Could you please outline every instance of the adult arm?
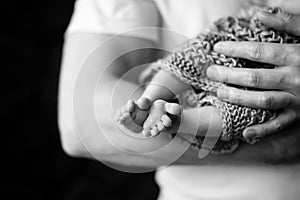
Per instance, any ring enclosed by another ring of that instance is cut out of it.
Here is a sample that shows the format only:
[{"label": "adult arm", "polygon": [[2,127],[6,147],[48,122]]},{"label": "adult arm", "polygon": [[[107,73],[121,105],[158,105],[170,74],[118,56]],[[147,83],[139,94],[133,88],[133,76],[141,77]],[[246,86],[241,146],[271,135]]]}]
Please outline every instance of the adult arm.
[{"label": "adult arm", "polygon": [[[110,36],[95,34],[79,33],[69,34],[66,39],[61,72],[59,94],[59,124],[63,149],[68,154],[72,156],[97,159],[107,163],[114,163],[127,166],[151,167],[155,168],[164,165],[169,164],[173,158],[180,157],[171,164],[185,164],[198,165],[211,164],[248,164],[284,163],[287,161],[295,161],[299,156],[299,151],[296,147],[300,145],[300,135],[295,133],[300,131],[300,126],[292,126],[287,130],[254,145],[242,145],[240,149],[234,154],[223,156],[219,156],[209,155],[202,159],[198,159],[198,153],[189,147],[181,156],[187,146],[179,141],[175,141],[170,145],[165,145],[171,140],[163,135],[152,139],[144,140],[129,136],[123,133],[113,120],[112,108],[111,104],[114,87],[117,82],[127,91],[134,91],[137,87],[136,82],[119,78],[134,66],[145,62],[145,58],[156,59],[152,51],[146,51],[121,57],[110,65],[109,70],[105,70],[110,60],[114,60],[117,56],[128,50],[154,46],[151,42],[146,40],[126,37],[116,37],[109,46],[92,51],[96,47],[102,42],[107,41]],[[116,105],[121,105],[127,101],[126,96],[127,94],[123,92],[116,92],[113,99],[116,99]],[[91,103],[87,97],[91,91],[95,91],[95,109],[96,115],[91,115]],[[105,71],[106,72],[99,88],[95,90],[97,77]],[[74,93],[79,90],[81,98],[74,100]],[[213,110],[206,110],[204,109],[202,115],[209,113],[213,114]],[[162,146],[166,147],[162,150],[155,152],[150,152]],[[93,58],[85,60],[91,53],[94,54]],[[86,67],[90,70],[82,71],[82,66]],[[200,121],[205,124],[206,117]],[[98,123],[94,123],[96,117]],[[82,78],[81,73],[85,73]],[[101,129],[98,128],[100,123]],[[76,88],[80,85],[80,89]],[[76,112],[74,115],[74,108]]]}]

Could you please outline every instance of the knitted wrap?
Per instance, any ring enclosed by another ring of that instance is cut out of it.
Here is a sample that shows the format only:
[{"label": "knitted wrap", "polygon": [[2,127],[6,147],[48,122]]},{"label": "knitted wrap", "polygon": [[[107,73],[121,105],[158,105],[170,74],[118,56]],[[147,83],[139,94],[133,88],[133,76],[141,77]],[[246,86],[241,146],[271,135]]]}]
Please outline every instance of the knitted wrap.
[{"label": "knitted wrap", "polygon": [[[199,34],[196,38],[188,40],[185,44],[166,57],[158,61],[156,65],[151,65],[153,74],[159,70],[165,70],[171,73],[181,80],[191,85],[194,90],[194,94],[190,92],[185,96],[188,107],[212,105],[218,108],[221,114],[223,121],[223,131],[219,139],[219,143],[214,148],[215,152],[220,152],[224,153],[234,151],[238,146],[240,139],[249,142],[242,137],[242,132],[245,128],[256,124],[260,124],[276,117],[279,110],[270,110],[253,108],[237,105],[220,100],[216,96],[217,89],[226,84],[209,80],[206,76],[206,71],[209,66],[213,64],[222,65],[227,67],[244,68],[275,68],[276,66],[243,59],[230,57],[214,52],[213,47],[218,41],[247,41],[260,42],[283,43],[299,43],[300,38],[282,31],[277,31],[264,26],[258,21],[252,18],[248,19],[235,17],[222,18],[215,22],[214,26],[205,34]],[[196,147],[200,147],[204,138],[201,136],[197,136],[195,141],[189,141]],[[250,90],[252,88],[242,88]]]}]

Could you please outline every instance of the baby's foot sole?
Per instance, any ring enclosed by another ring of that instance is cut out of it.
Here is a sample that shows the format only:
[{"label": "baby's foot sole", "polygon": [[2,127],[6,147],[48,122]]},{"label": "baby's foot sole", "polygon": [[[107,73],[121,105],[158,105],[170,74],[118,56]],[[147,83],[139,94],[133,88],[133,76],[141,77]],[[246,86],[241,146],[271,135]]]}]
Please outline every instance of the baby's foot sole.
[{"label": "baby's foot sole", "polygon": [[180,117],[182,110],[181,106],[179,104],[171,103],[161,100],[156,100],[158,101],[154,102],[149,112],[149,115],[144,124],[142,134],[147,137],[152,137],[156,136],[160,133],[163,132],[172,127],[172,123],[173,125],[171,118],[167,115],[175,115],[179,117]]},{"label": "baby's foot sole", "polygon": [[133,101],[129,100],[126,104],[127,105],[120,107],[122,108],[118,110],[116,117],[116,121],[120,124],[124,124],[128,118],[134,118],[133,114],[134,114],[133,112],[135,108],[135,103]]},{"label": "baby's foot sole", "polygon": [[144,122],[148,116],[149,112],[149,108],[151,104],[150,100],[146,98],[142,98],[135,102],[131,100],[130,100],[125,104],[127,105],[122,106],[117,112],[115,119],[117,123],[121,124],[126,128],[131,131],[136,133],[141,132],[143,128],[142,127]]}]

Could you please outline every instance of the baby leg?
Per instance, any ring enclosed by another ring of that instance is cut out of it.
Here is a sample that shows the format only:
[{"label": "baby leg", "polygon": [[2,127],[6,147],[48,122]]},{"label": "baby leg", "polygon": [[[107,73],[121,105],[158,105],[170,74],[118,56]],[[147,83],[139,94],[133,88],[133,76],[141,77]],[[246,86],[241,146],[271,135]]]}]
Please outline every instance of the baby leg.
[{"label": "baby leg", "polygon": [[179,104],[173,103],[169,103],[165,101],[161,100],[155,101],[150,109],[149,115],[146,120],[143,127],[144,127],[142,134],[146,136],[155,136],[162,132],[171,133],[176,133],[180,125],[180,133],[185,134],[197,136],[204,136],[218,138],[222,132],[222,120],[221,115],[218,109],[212,106],[198,107],[187,109],[182,110],[182,108]]},{"label": "baby leg", "polygon": [[153,78],[149,84],[148,83],[147,87],[141,97],[145,97],[149,99],[152,103],[157,100],[160,99],[167,101],[171,100],[177,95],[187,90],[191,89],[190,85],[182,81],[171,73],[163,70],[160,70]]}]

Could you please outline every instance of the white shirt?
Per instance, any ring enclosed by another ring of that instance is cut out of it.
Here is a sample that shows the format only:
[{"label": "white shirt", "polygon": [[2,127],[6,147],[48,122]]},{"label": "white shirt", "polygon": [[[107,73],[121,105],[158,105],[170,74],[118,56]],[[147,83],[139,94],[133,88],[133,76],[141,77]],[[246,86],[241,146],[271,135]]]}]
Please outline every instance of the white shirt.
[{"label": "white shirt", "polygon": [[[126,32],[127,36],[143,38],[158,43],[163,47],[173,48],[183,41],[183,37],[171,37],[162,31],[149,32],[147,31],[130,31],[135,29],[147,27],[159,27],[166,28],[190,38],[205,30],[207,26],[220,17],[227,15],[235,15],[242,7],[247,5],[247,1],[237,0],[137,0],[77,0],[71,22],[66,33],[77,32],[86,32],[104,34],[118,34]],[[300,198],[300,165],[291,165],[289,166],[255,166],[249,167],[243,166],[173,166],[157,171],[156,178],[161,190],[159,200],[203,200],[244,200],[248,199],[255,200],[292,200]]]}]

